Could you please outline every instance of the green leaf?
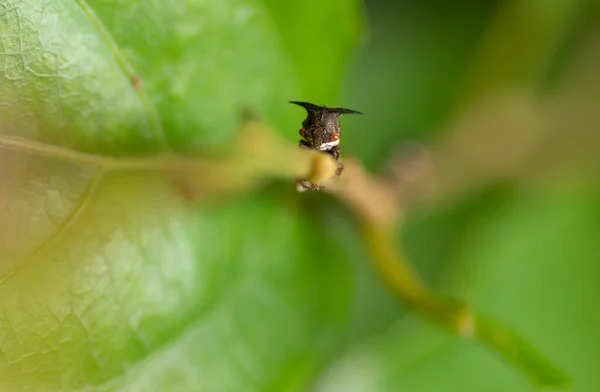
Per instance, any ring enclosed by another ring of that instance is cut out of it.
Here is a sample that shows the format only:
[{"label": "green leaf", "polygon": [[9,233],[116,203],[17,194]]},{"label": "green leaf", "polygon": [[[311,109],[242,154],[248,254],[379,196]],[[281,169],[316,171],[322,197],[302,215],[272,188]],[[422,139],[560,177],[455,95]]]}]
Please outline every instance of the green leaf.
[{"label": "green leaf", "polygon": [[[291,121],[299,121],[287,101],[312,90],[305,82],[315,69],[295,62],[288,54],[295,32],[281,29],[281,23],[261,1],[248,0],[165,2],[112,0],[96,1],[3,0],[0,9],[0,233],[0,390],[69,390],[95,388],[102,390],[266,390],[303,389],[338,341],[346,315],[349,270],[326,242],[306,246],[307,236],[324,237],[318,217],[305,213],[287,193],[191,207],[182,189],[152,173],[108,171],[84,162],[73,162],[71,152],[127,156],[189,151],[232,140],[242,110],[249,106],[292,138],[297,136],[285,127]],[[346,52],[334,53],[339,64],[328,69],[332,85],[339,83],[336,68],[345,62],[358,30],[318,24],[314,33],[342,40]],[[349,6],[357,20],[355,1],[338,1],[339,6]],[[314,45],[323,54],[327,39]]]}]

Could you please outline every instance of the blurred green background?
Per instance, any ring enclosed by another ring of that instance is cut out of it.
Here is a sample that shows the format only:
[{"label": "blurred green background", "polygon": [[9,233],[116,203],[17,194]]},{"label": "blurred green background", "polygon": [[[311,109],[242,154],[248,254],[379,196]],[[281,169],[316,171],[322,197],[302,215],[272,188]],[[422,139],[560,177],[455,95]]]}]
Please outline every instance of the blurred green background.
[{"label": "blurred green background", "polygon": [[[580,133],[600,134],[598,119],[578,112],[579,99],[594,108],[600,104],[597,77],[600,69],[598,37],[600,17],[597,1],[395,1],[373,0],[366,2],[369,25],[368,41],[352,62],[343,90],[342,101],[346,107],[364,111],[366,116],[343,120],[349,124],[343,152],[359,156],[372,170],[384,170],[389,159],[403,143],[416,141],[435,142],[456,129],[448,126],[469,107],[508,91],[518,103],[524,94],[537,102],[553,101],[570,79],[582,79],[592,83],[571,85],[572,115],[582,122],[556,131],[568,137]],[[546,173],[543,181],[498,178],[457,199],[410,214],[402,235],[408,252],[420,271],[438,290],[460,298],[516,328],[572,376],[571,391],[599,391],[600,339],[596,336],[600,326],[597,301],[600,296],[600,244],[596,238],[600,230],[600,197],[596,162],[590,166],[591,176],[582,168]],[[361,341],[321,379],[319,391],[531,391],[539,389],[480,345],[465,342],[402,312],[384,292],[377,293],[375,279],[367,270],[357,272],[360,280],[353,337]],[[582,57],[588,59],[587,68],[577,65]],[[488,124],[484,119],[479,125],[483,135]],[[364,253],[356,249],[357,259],[365,259]],[[501,119],[503,114],[500,105],[495,109]],[[520,140],[513,140],[517,151]],[[542,132],[556,132],[548,127]]]}]

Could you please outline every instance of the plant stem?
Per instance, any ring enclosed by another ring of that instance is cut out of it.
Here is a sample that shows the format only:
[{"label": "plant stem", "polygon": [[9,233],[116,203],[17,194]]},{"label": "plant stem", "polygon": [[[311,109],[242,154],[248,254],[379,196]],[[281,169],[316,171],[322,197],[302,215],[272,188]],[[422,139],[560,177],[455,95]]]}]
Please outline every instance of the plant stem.
[{"label": "plant stem", "polygon": [[401,302],[405,304],[421,316],[438,324],[465,338],[473,338],[492,348],[507,361],[512,363],[530,378],[535,383],[541,386],[563,387],[568,384],[568,376],[552,364],[547,358],[515,332],[496,322],[472,312],[466,305],[459,302],[446,299],[438,295],[424,285],[407,260],[396,246],[394,231],[388,227],[380,228],[375,221],[367,221],[364,225],[365,238],[371,252],[376,269]]}]

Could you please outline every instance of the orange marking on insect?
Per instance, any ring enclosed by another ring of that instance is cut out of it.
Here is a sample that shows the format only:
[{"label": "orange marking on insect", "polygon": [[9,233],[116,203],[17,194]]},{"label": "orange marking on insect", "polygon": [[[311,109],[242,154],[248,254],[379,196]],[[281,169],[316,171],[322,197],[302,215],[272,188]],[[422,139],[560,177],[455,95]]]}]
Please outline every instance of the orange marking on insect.
[{"label": "orange marking on insect", "polygon": [[334,142],[339,140],[340,138],[340,134],[338,133],[334,133],[336,134],[333,134],[331,141]]},{"label": "orange marking on insect", "polygon": [[306,130],[303,128],[302,127],[299,131],[299,134],[303,137],[307,136],[306,135]]}]

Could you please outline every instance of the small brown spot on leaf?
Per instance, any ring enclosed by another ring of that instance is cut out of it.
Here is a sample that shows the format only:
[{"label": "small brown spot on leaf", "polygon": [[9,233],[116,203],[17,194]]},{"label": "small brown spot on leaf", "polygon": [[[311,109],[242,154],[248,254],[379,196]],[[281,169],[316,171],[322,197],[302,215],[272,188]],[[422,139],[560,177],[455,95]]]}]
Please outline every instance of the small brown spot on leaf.
[{"label": "small brown spot on leaf", "polygon": [[141,78],[137,75],[133,75],[131,78],[131,83],[134,89],[138,91],[142,89],[143,87]]}]

